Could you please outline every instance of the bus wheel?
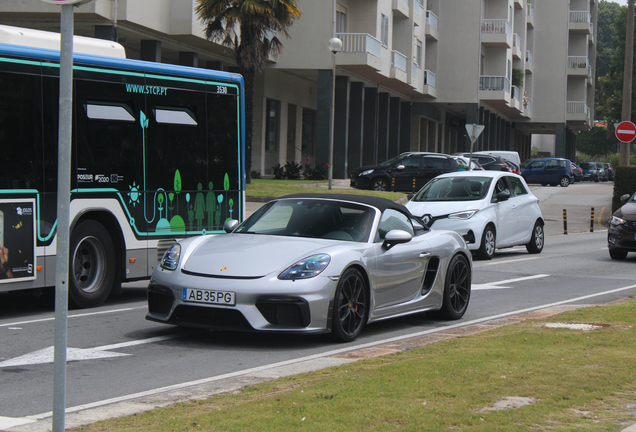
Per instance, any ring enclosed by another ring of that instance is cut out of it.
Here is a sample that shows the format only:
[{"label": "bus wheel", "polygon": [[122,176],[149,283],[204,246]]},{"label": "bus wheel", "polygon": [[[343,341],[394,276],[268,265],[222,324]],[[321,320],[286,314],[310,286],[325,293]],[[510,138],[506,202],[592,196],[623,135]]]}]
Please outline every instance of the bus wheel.
[{"label": "bus wheel", "polygon": [[95,307],[101,304],[109,295],[113,286],[116,272],[116,261],[113,243],[105,227],[99,223],[91,220],[87,220],[79,223],[72,233],[69,247],[70,253],[69,270],[70,274],[69,281],[69,299],[74,306],[81,308]]}]

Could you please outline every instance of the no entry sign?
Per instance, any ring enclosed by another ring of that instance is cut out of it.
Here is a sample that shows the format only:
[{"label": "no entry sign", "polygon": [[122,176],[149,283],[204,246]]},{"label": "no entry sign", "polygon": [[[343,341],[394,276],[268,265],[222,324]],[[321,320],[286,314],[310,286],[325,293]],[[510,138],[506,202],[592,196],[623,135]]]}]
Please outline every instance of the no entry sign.
[{"label": "no entry sign", "polygon": [[616,128],[615,134],[619,141],[626,143],[630,142],[636,138],[636,125],[629,121],[620,122]]}]

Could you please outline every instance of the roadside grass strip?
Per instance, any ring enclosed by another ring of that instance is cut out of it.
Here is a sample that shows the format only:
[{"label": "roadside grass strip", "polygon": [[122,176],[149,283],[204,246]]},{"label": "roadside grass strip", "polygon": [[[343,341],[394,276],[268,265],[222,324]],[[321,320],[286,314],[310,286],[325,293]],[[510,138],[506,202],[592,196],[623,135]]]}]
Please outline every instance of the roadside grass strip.
[{"label": "roadside grass strip", "polygon": [[266,197],[278,197],[290,194],[299,193],[327,193],[364,195],[382,197],[395,201],[401,198],[406,197],[406,193],[396,192],[353,189],[344,189],[334,188],[331,190],[327,189],[328,181],[294,180],[266,179],[252,179],[250,184],[246,184],[246,196],[263,198]]},{"label": "roadside grass strip", "polygon": [[636,301],[630,300],[609,305],[581,308],[547,318],[531,319],[466,336],[458,336],[421,347],[305,374],[286,377],[246,387],[239,391],[181,404],[136,415],[101,422],[79,429],[85,431],[284,431],[295,430],[322,431],[444,431],[620,431],[636,422]]}]

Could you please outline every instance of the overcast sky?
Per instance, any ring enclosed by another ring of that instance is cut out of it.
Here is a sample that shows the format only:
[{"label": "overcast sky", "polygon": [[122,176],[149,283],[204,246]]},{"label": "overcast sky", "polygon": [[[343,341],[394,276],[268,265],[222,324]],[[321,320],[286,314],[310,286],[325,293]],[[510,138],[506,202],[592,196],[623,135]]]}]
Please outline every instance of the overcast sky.
[{"label": "overcast sky", "polygon": [[627,5],[627,0],[613,0],[616,2],[622,5]]}]

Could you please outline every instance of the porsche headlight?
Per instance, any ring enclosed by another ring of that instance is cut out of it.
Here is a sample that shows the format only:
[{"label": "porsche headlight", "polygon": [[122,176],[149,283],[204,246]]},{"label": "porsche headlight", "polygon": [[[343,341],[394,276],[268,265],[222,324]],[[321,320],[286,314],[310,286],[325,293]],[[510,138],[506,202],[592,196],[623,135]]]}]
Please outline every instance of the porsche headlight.
[{"label": "porsche headlight", "polygon": [[181,248],[180,244],[176,243],[169,248],[164,254],[160,262],[160,267],[166,270],[170,270],[172,271],[176,269],[178,265],[181,252]]},{"label": "porsche headlight", "polygon": [[465,220],[469,219],[475,214],[479,211],[477,210],[466,210],[468,211],[463,211],[454,213],[449,215],[448,218],[451,219],[456,219]]},{"label": "porsche headlight", "polygon": [[373,173],[374,170],[373,169],[369,169],[367,170],[366,170],[360,173],[359,176],[369,175],[369,174]]},{"label": "porsche headlight", "polygon": [[610,220],[610,225],[615,226],[617,226],[625,224],[627,221],[621,218],[614,216],[612,216]]},{"label": "porsche headlight", "polygon": [[303,259],[295,263],[279,275],[277,279],[285,280],[308,279],[318,275],[327,267],[330,262],[330,256],[326,254],[318,254]]}]

